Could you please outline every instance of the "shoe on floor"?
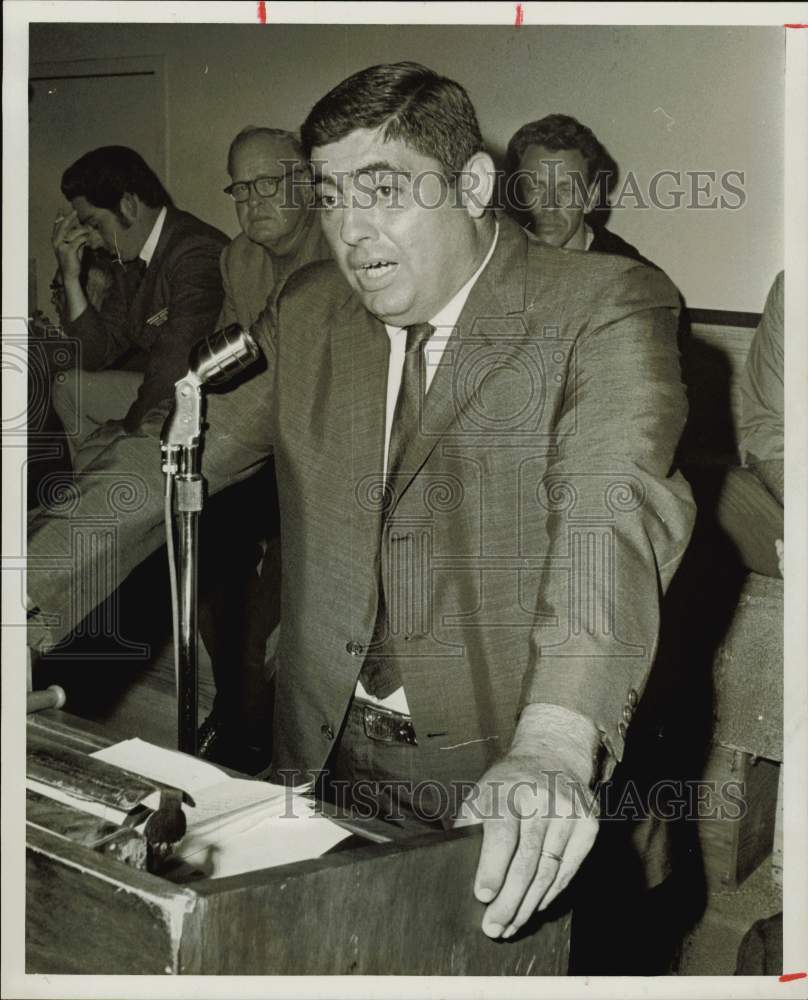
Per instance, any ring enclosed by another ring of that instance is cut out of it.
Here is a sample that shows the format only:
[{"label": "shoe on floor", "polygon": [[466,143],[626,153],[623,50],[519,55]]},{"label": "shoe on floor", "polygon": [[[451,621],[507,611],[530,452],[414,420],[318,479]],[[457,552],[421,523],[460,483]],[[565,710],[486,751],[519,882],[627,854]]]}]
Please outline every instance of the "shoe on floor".
[{"label": "shoe on floor", "polygon": [[201,758],[248,775],[254,775],[265,770],[270,765],[271,753],[269,747],[251,745],[245,742],[242,736],[232,724],[225,723],[212,712],[199,727],[197,737],[197,755]]}]

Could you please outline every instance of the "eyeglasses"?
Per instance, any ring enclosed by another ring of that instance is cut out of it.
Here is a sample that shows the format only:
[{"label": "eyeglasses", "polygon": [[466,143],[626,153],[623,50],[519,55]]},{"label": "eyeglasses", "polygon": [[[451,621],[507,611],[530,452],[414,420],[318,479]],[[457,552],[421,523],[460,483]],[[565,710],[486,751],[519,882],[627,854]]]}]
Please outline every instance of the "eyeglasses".
[{"label": "eyeglasses", "polygon": [[249,200],[251,187],[259,197],[268,198],[275,196],[280,186],[291,174],[285,173],[280,176],[262,176],[249,181],[236,182],[223,189],[225,193],[231,196],[236,203],[242,203]]}]

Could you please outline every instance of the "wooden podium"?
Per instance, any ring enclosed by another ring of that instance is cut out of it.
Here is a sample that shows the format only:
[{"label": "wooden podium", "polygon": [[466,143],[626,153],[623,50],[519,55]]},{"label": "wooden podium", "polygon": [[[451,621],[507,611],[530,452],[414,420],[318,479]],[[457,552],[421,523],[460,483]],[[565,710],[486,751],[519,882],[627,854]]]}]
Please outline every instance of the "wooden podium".
[{"label": "wooden podium", "polygon": [[[26,966],[27,973],[72,974],[385,975],[564,975],[567,970],[571,913],[554,907],[509,941],[492,941],[479,929],[484,907],[473,898],[471,887],[480,847],[480,828],[405,836],[387,823],[355,821],[347,824],[355,835],[321,858],[235,876],[177,884],[72,840],[69,831],[49,829],[41,814],[27,821]],[[29,717],[28,726],[71,749],[88,753],[114,742],[98,728],[61,712],[50,711]]]}]

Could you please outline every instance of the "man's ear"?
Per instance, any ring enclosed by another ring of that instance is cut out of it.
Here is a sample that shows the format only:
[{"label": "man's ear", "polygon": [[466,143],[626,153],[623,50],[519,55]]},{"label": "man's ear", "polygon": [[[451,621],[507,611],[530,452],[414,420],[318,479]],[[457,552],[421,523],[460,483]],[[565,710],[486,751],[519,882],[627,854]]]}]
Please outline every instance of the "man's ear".
[{"label": "man's ear", "polygon": [[493,161],[489,154],[483,151],[478,151],[468,160],[457,182],[461,201],[471,217],[476,219],[481,217],[491,202],[493,197],[496,171]]},{"label": "man's ear", "polygon": [[119,213],[125,220],[130,225],[136,221],[140,215],[141,203],[138,196],[125,191],[119,203]]}]

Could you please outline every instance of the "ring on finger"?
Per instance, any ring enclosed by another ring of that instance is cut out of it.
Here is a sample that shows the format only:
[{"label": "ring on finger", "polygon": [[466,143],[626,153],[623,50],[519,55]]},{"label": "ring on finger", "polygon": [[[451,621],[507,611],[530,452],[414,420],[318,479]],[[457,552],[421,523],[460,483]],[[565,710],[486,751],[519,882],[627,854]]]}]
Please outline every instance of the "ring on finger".
[{"label": "ring on finger", "polygon": [[541,856],[545,856],[551,858],[556,861],[560,863],[562,861],[562,857],[555,853],[548,850],[542,850],[540,853]]}]

